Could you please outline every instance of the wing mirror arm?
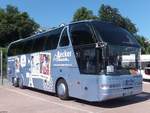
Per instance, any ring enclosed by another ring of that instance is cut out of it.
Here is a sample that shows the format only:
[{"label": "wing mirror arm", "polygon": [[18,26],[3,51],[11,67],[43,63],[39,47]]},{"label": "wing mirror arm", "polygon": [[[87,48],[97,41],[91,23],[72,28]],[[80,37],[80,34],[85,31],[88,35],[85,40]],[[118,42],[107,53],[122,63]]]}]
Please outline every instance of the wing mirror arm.
[{"label": "wing mirror arm", "polygon": [[103,42],[97,42],[96,44],[96,48],[102,48],[107,46],[107,43]]}]

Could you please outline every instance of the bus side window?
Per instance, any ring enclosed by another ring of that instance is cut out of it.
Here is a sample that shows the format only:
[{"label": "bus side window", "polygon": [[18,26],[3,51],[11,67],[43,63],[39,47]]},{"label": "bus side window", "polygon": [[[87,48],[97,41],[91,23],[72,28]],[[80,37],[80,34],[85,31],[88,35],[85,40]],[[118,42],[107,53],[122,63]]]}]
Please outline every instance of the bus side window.
[{"label": "bus side window", "polygon": [[82,45],[95,43],[96,41],[95,40],[97,39],[94,38],[94,34],[93,34],[91,29],[89,25],[84,23],[80,23],[78,24],[74,24],[70,26],[70,32],[72,44],[73,46],[77,46]]},{"label": "bus side window", "polygon": [[59,39],[61,31],[62,31],[62,28],[58,29],[49,33],[45,38],[44,50],[49,50],[56,49],[58,44]]},{"label": "bus side window", "polygon": [[77,62],[80,72],[81,73],[87,74],[92,73],[96,73],[96,57],[95,50],[93,45],[94,45],[95,42],[96,44],[96,38],[95,40],[94,34],[91,29],[89,25],[86,23],[77,23],[79,24],[74,24],[70,25],[70,33],[71,39],[75,54]]},{"label": "bus side window", "polygon": [[12,44],[9,49],[8,52],[8,56],[15,56],[16,54],[16,44]]},{"label": "bus side window", "polygon": [[34,40],[32,39],[28,40],[27,40],[22,43],[23,48],[22,49],[22,54],[25,54],[32,53],[33,46],[34,44]]},{"label": "bus side window", "polygon": [[67,32],[67,28],[66,27],[62,34],[61,39],[59,45],[61,47],[70,45],[69,44],[69,40]]},{"label": "bus side window", "polygon": [[44,42],[45,36],[38,38],[36,38],[33,46],[32,52],[38,52],[43,51]]},{"label": "bus side window", "polygon": [[19,55],[23,54],[23,50],[22,52],[23,47],[22,43],[17,43],[15,47],[16,49],[16,55]]},{"label": "bus side window", "polygon": [[46,38],[46,42],[44,46],[45,46],[44,49],[46,50],[50,50],[58,48],[57,47],[58,42],[59,38],[60,37],[58,37],[54,34],[51,35],[47,37]]},{"label": "bus side window", "polygon": [[22,54],[22,47],[23,49],[22,43],[18,42],[20,43],[15,43],[11,45],[8,52],[8,56],[14,56]]}]

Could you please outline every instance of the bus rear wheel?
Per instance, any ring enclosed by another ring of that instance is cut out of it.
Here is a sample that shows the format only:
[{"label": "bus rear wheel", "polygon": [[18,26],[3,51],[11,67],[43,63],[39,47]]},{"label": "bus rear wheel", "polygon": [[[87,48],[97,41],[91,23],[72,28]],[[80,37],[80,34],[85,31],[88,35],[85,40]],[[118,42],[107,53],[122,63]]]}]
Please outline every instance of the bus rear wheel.
[{"label": "bus rear wheel", "polygon": [[18,87],[19,86],[18,82],[18,78],[14,77],[12,79],[12,84],[14,87]]},{"label": "bus rear wheel", "polygon": [[56,90],[57,95],[60,99],[65,100],[67,100],[69,98],[68,87],[66,81],[64,79],[60,79],[57,83]]},{"label": "bus rear wheel", "polygon": [[19,88],[24,89],[23,80],[22,78],[19,78],[19,84],[18,82]]}]

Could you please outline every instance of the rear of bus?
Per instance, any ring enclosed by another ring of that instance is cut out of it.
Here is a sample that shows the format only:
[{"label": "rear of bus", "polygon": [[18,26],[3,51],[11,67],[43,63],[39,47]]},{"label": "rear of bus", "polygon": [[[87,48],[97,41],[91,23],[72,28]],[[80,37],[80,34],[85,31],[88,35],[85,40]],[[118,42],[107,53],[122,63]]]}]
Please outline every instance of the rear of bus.
[{"label": "rear of bus", "polygon": [[100,22],[98,21],[94,21],[93,20],[92,25],[96,34],[97,38],[99,41],[97,45],[97,50],[101,51],[103,56],[99,58],[99,67],[99,75],[100,73],[99,80],[99,100],[101,101],[115,98],[133,95],[138,94],[142,92],[142,77],[140,73],[138,71],[140,68],[140,46],[131,34],[125,30],[111,23]]}]

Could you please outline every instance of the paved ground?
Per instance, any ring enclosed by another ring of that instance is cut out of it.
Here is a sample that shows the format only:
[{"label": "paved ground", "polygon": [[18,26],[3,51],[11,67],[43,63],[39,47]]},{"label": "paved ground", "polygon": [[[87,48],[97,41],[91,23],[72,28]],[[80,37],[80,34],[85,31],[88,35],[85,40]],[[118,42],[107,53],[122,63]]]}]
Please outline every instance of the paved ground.
[{"label": "paved ground", "polygon": [[0,86],[0,113],[150,113],[150,82],[144,82],[143,85],[143,89],[144,87],[143,93],[133,97],[122,99],[113,100],[105,102],[99,103],[91,103],[75,99],[72,99],[67,101],[63,101],[58,98],[53,94],[46,93],[30,89],[24,89],[24,90],[10,86]]}]

